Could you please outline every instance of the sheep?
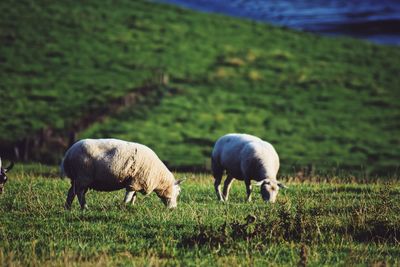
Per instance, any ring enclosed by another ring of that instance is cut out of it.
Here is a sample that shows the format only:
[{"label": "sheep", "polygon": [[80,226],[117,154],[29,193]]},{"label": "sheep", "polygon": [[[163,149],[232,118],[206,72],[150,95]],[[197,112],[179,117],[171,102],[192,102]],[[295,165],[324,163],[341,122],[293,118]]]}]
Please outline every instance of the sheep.
[{"label": "sheep", "polygon": [[[279,157],[272,145],[255,136],[244,134],[228,134],[219,138],[216,142],[213,149],[211,160],[212,172],[215,180],[214,185],[218,200],[223,201],[228,201],[229,192],[233,179],[243,180],[245,182],[247,195],[247,201],[251,201],[251,180],[257,181],[257,185],[261,186],[261,195],[264,200],[275,203],[279,188],[286,188],[284,185],[276,180],[276,176],[279,169]],[[220,185],[224,170],[227,172],[227,177],[224,183],[223,194],[221,194]]]},{"label": "sheep", "polygon": [[14,165],[14,164],[12,161],[10,164],[7,168],[3,168],[1,158],[0,159],[0,193],[1,195],[4,191],[4,187],[6,182],[7,182],[8,178],[6,175],[6,173],[12,169]]},{"label": "sheep", "polygon": [[147,195],[154,191],[168,208],[173,208],[177,207],[177,199],[180,192],[180,183],[183,181],[176,181],[173,175],[153,151],[149,148],[142,144],[115,139],[83,139],[72,145],[66,152],[61,165],[62,176],[68,176],[71,180],[71,186],[68,192],[65,204],[66,209],[70,209],[76,194],[82,210],[87,208],[85,197],[85,193],[90,189],[98,191],[113,191],[125,188],[126,192],[124,202],[135,204],[137,191]]}]

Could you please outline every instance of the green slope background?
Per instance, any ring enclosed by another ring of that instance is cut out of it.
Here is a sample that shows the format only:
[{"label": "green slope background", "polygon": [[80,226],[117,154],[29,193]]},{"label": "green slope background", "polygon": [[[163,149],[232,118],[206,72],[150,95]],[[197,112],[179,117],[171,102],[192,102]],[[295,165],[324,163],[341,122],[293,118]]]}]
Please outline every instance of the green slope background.
[{"label": "green slope background", "polygon": [[[44,129],[64,133],[75,127],[75,123],[90,113],[102,118],[79,130],[78,138],[97,138],[114,137],[142,143],[151,147],[169,167],[178,170],[205,170],[209,168],[209,159],[213,144],[218,137],[229,132],[241,132],[257,135],[273,144],[281,157],[282,174],[290,174],[304,167],[323,173],[336,173],[343,170],[355,173],[397,175],[400,161],[400,47],[386,47],[348,38],[329,38],[219,15],[199,13],[149,1],[88,1],[80,2],[28,1],[7,1],[1,1],[0,36],[0,97],[1,101],[0,124],[0,150],[36,137]],[[161,73],[165,82],[159,83],[132,105],[112,112],[104,108],[114,101],[153,83]],[[57,163],[66,147],[64,143],[61,149],[47,149],[45,155],[32,153],[31,160]],[[46,146],[46,140],[40,140],[35,148]]]}]

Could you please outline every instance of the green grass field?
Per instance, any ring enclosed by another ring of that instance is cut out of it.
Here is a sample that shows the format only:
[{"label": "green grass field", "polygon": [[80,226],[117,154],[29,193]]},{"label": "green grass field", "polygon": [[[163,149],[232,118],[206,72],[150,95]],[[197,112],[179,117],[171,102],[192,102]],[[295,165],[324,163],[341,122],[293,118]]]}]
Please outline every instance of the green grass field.
[{"label": "green grass field", "polygon": [[166,210],[156,195],[140,196],[134,206],[122,206],[123,191],[104,193],[89,191],[87,198],[90,210],[81,212],[76,201],[71,212],[63,210],[63,205],[69,185],[67,180],[56,179],[57,169],[52,167],[19,165],[12,172],[4,194],[0,196],[0,266],[114,266],[118,265],[141,266],[250,266],[294,266],[302,260],[307,262],[308,266],[344,266],[355,265],[396,266],[400,264],[400,182],[392,180],[368,182],[354,177],[315,178],[304,184],[286,176],[286,184],[291,188],[280,192],[277,203],[272,205],[262,202],[259,191],[255,188],[252,203],[246,203],[244,185],[238,181],[234,182],[229,203],[218,203],[214,194],[211,177],[206,174],[177,173],[177,177],[187,176],[177,210]]},{"label": "green grass field", "polygon": [[[219,136],[229,132],[243,132],[260,136],[275,145],[282,160],[282,171],[288,174],[297,168],[310,165],[322,172],[346,169],[354,173],[361,170],[368,175],[398,173],[400,158],[400,89],[400,48],[386,47],[348,38],[329,38],[218,15],[204,14],[143,0],[131,1],[85,1],[78,4],[56,1],[5,1],[0,2],[0,81],[0,97],[2,101],[0,116],[0,147],[13,151],[13,146],[32,145],[26,158],[42,162],[58,163],[67,144],[69,130],[79,130],[78,137],[115,137],[143,143],[154,149],[169,166],[178,169],[207,169],[212,145]],[[108,104],[152,82],[161,72],[169,77],[169,84],[158,88],[135,105],[127,107],[116,114],[109,114]],[[106,119],[83,128],[78,123],[88,114]],[[64,142],[45,136],[40,135],[43,131],[62,136]]]}]

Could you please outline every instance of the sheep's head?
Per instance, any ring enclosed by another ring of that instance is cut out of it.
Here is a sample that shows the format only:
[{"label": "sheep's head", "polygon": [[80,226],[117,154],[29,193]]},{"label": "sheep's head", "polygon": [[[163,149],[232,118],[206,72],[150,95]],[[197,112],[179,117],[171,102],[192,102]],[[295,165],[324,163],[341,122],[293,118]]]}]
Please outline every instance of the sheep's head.
[{"label": "sheep's head", "polygon": [[168,207],[166,208],[172,209],[177,207],[177,203],[178,197],[181,191],[181,187],[180,184],[185,180],[176,180],[172,188],[172,191],[170,197],[163,199],[164,204]]},{"label": "sheep's head", "polygon": [[0,194],[3,193],[4,189],[4,186],[8,179],[6,175],[7,172],[12,169],[12,168],[14,164],[15,163],[11,163],[7,168],[3,168],[2,166],[1,159],[0,160]]},{"label": "sheep's head", "polygon": [[269,201],[272,203],[274,203],[275,202],[280,188],[288,188],[280,182],[274,179],[271,179],[267,178],[256,184],[261,186],[261,194],[264,201]]}]

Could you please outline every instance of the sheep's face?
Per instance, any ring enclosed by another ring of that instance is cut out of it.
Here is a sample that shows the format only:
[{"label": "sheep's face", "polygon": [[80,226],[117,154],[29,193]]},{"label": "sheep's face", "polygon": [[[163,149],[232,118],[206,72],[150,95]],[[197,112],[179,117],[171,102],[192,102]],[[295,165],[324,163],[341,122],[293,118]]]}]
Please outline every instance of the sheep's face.
[{"label": "sheep's face", "polygon": [[177,203],[178,197],[181,191],[181,189],[180,184],[184,181],[182,180],[178,180],[177,182],[176,180],[173,186],[172,191],[170,198],[165,198],[167,199],[163,200],[164,203],[167,207],[168,208],[172,209],[177,207]]},{"label": "sheep's face", "polygon": [[167,203],[167,207],[172,209],[177,207],[177,203],[178,197],[181,191],[181,188],[179,184],[175,184],[173,187],[172,197],[171,197]]},{"label": "sheep's face", "polygon": [[13,163],[12,162],[8,168],[2,168],[1,165],[1,159],[0,161],[0,194],[2,194],[4,190],[4,186],[8,179],[6,175],[7,172],[12,169],[13,165]]},{"label": "sheep's face", "polygon": [[280,188],[286,188],[284,185],[276,180],[270,179],[266,179],[262,181],[261,186],[261,194],[264,201],[268,201],[272,203],[274,203],[275,202]]}]

